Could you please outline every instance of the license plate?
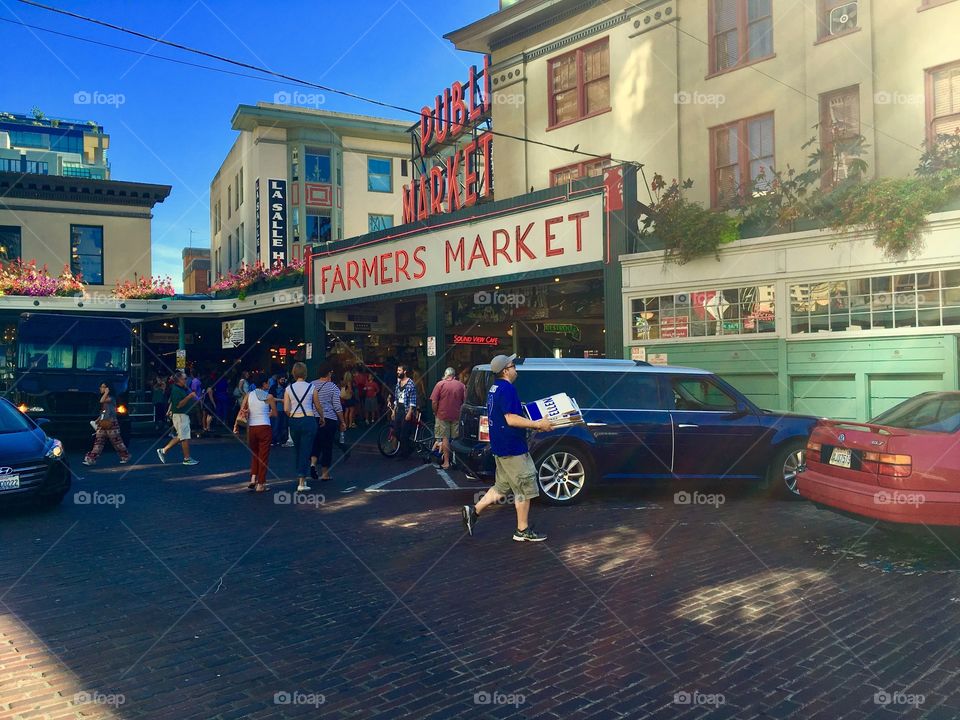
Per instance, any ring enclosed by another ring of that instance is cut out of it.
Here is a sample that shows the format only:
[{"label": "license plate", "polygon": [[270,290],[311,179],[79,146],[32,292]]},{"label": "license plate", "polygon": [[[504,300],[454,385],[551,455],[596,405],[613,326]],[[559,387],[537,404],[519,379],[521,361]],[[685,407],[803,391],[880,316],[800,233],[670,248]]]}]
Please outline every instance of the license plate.
[{"label": "license plate", "polygon": [[18,475],[13,475],[0,478],[0,490],[16,489],[20,487],[20,479]]},{"label": "license plate", "polygon": [[489,442],[490,437],[489,434],[489,420],[488,416],[480,416],[479,420],[478,437],[478,441],[483,442]]},{"label": "license plate", "polygon": [[832,451],[829,464],[846,468],[851,468],[851,450],[847,448],[835,447]]}]

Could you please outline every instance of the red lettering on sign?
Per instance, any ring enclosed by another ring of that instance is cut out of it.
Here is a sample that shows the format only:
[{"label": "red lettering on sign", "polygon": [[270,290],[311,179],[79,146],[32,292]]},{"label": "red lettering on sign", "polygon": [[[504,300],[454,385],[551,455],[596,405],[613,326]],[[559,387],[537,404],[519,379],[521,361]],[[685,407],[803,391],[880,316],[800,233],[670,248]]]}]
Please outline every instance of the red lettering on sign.
[{"label": "red lettering on sign", "polygon": [[360,267],[358,262],[354,260],[347,261],[347,272],[346,270],[347,279],[346,286],[349,291],[354,283],[359,289],[360,283],[358,278]]},{"label": "red lettering on sign", "polygon": [[469,262],[467,266],[467,270],[472,269],[474,262],[482,259],[484,267],[490,267],[490,262],[480,235],[478,234],[475,239],[473,248]]},{"label": "red lettering on sign", "polygon": [[389,284],[394,283],[390,273],[387,272],[387,262],[388,258],[391,258],[392,253],[381,253],[379,257],[380,273],[380,284]]},{"label": "red lettering on sign", "polygon": [[551,226],[564,220],[562,216],[560,217],[550,218],[545,221],[545,238],[546,256],[556,256],[564,254],[564,248],[552,248],[551,243],[555,238],[555,234],[551,231]]},{"label": "red lettering on sign", "polygon": [[377,259],[375,256],[368,265],[366,257],[362,261],[362,284],[364,288],[367,286],[367,279],[369,278],[373,280],[373,286],[379,285],[379,268]]},{"label": "red lettering on sign", "polygon": [[327,274],[333,267],[329,265],[326,265],[321,268],[320,277],[321,275],[321,294],[326,294]]},{"label": "red lettering on sign", "polygon": [[516,262],[521,262],[521,252],[524,252],[531,260],[535,260],[536,256],[534,254],[524,242],[536,223],[531,222],[523,232],[521,236],[521,227],[516,225]]},{"label": "red lettering on sign", "polygon": [[416,219],[416,186],[413,182],[402,187],[402,216],[404,224],[412,222]]},{"label": "red lettering on sign", "polygon": [[425,154],[428,146],[432,138],[434,122],[431,114],[431,110],[428,106],[424,106],[421,111],[421,152]]},{"label": "red lettering on sign", "polygon": [[420,269],[414,273],[413,278],[416,279],[422,279],[426,274],[426,264],[422,258],[421,255],[426,252],[426,246],[419,246],[414,250],[413,259],[415,264],[419,265]]},{"label": "red lettering on sign", "polygon": [[464,191],[465,195],[464,206],[471,207],[475,205],[477,201],[477,173],[474,164],[477,144],[474,141],[465,146],[463,150],[464,172]]},{"label": "red lettering on sign", "polygon": [[450,130],[450,89],[445,89],[442,95],[437,95],[435,103],[435,131],[436,143],[443,143],[446,139]]},{"label": "red lettering on sign", "polygon": [[409,257],[406,250],[401,249],[396,251],[396,262],[395,279],[399,282],[401,272],[405,277],[407,281],[411,279],[407,269],[409,262]]},{"label": "red lettering on sign", "polygon": [[459,173],[459,163],[460,153],[455,153],[446,161],[446,174],[448,186],[447,191],[447,212],[452,212],[461,209],[461,203],[459,193],[458,177]]},{"label": "red lettering on sign", "polygon": [[492,161],[492,147],[493,135],[489,132],[485,132],[478,140],[478,144],[483,160],[484,165],[483,174],[483,190],[480,197],[492,197],[492,180],[493,176]]},{"label": "red lettering on sign", "polygon": [[[492,234],[493,256],[493,265],[496,266],[498,256],[502,255],[508,265],[512,262],[509,253],[510,235],[508,231],[503,229],[495,229]],[[498,236],[503,242],[502,248],[498,246]]]},{"label": "red lettering on sign", "polygon": [[429,188],[430,194],[430,215],[442,214],[443,210],[442,206],[443,194],[445,185],[443,175],[445,169],[441,166],[436,166],[431,169],[430,174]]},{"label": "red lettering on sign", "polygon": [[455,251],[448,239],[445,244],[445,263],[446,273],[449,274],[451,270],[451,260],[455,261],[459,259],[460,270],[463,271],[465,267],[465,251],[464,247],[465,241],[464,237],[461,237],[458,242]]},{"label": "red lettering on sign", "polygon": [[426,219],[429,215],[429,201],[426,180],[426,176],[421,176],[419,180],[419,190],[417,206],[417,219],[420,220]]},{"label": "red lettering on sign", "polygon": [[590,216],[590,211],[583,211],[578,213],[574,213],[567,216],[567,219],[575,221],[576,227],[576,248],[578,252],[582,252],[582,220]]},{"label": "red lettering on sign", "polygon": [[336,292],[338,284],[345,292],[346,288],[341,267],[339,265],[334,268],[334,272],[332,280],[331,288],[331,292]]},{"label": "red lettering on sign", "polygon": [[467,108],[463,101],[463,84],[456,80],[452,85],[452,94],[449,103],[450,107],[451,137],[454,138],[458,136],[463,132],[467,118]]}]

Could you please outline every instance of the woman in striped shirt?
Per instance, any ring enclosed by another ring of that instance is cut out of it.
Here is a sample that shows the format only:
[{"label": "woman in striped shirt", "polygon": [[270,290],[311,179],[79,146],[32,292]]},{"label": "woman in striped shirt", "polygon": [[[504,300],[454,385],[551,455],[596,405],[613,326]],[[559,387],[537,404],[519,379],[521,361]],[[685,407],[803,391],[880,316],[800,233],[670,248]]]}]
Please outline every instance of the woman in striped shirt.
[{"label": "woman in striped shirt", "polygon": [[340,396],[340,387],[331,380],[332,368],[324,362],[318,370],[318,379],[314,381],[313,401],[318,417],[318,427],[311,459],[311,477],[318,479],[317,468],[318,459],[320,467],[319,479],[325,481],[333,480],[328,474],[332,458],[332,448],[337,432],[346,430]]}]

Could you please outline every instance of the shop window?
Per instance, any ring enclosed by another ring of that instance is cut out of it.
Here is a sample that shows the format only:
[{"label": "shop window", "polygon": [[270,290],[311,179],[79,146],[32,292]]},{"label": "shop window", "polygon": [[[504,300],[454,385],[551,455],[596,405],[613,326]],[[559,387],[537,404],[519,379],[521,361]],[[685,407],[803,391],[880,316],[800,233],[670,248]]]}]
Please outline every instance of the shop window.
[{"label": "shop window", "polygon": [[960,131],[960,61],[927,71],[926,76],[928,141],[933,143],[939,135],[949,135]]},{"label": "shop window", "polygon": [[551,60],[548,64],[549,88],[549,124],[551,128],[578,121],[610,110],[609,40],[605,38]]},{"label": "shop window", "polygon": [[331,163],[330,152],[327,150],[307,148],[305,152],[304,173],[304,181],[310,183],[325,183],[329,184],[331,181]]},{"label": "shop window", "polygon": [[840,35],[848,34],[858,29],[858,0],[818,0],[818,40],[822,40]]},{"label": "shop window", "polygon": [[853,278],[826,282],[796,284],[791,286],[790,332],[796,334],[819,332],[866,331],[880,329],[918,327],[944,327],[960,324],[960,269]]},{"label": "shop window", "polygon": [[602,175],[604,168],[610,166],[611,162],[609,157],[591,160],[562,167],[550,171],[550,186],[553,187],[566,184],[583,177],[592,177]]},{"label": "shop window", "polygon": [[369,214],[368,217],[368,228],[370,232],[374,232],[388,229],[393,227],[393,215]]},{"label": "shop window", "polygon": [[325,242],[329,242],[332,238],[331,234],[332,230],[331,217],[327,215],[307,213],[306,221],[307,241],[312,243]]},{"label": "shop window", "polygon": [[700,289],[668,295],[632,299],[631,304],[631,336],[634,341],[655,340],[669,340],[698,337],[763,334],[775,332],[775,293],[772,285],[715,289]]},{"label": "shop window", "polygon": [[711,130],[711,175],[712,181],[711,194],[714,207],[726,207],[734,203],[740,195],[758,195],[767,191],[773,179],[774,155],[774,119],[772,113],[737,121]]},{"label": "shop window", "polygon": [[851,176],[852,163],[858,159],[854,151],[860,139],[860,118],[859,85],[820,95],[821,184],[826,190]]},{"label": "shop window", "polygon": [[103,226],[75,225],[71,224],[70,228],[71,250],[71,270],[72,274],[82,273],[84,282],[94,285],[100,285],[104,284],[103,269]]},{"label": "shop window", "polygon": [[21,236],[21,228],[18,226],[0,226],[0,262],[9,262],[22,259]]},{"label": "shop window", "polygon": [[368,190],[372,192],[379,192],[388,193],[392,192],[392,160],[389,158],[382,158],[368,157]]},{"label": "shop window", "polygon": [[710,9],[710,73],[716,73],[767,58],[773,56],[773,35],[772,0],[711,0]]}]

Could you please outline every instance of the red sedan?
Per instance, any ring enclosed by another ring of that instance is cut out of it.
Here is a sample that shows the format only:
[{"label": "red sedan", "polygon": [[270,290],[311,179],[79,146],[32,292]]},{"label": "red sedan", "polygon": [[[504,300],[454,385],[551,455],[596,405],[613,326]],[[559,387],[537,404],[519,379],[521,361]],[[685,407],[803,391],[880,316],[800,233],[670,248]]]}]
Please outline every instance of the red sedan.
[{"label": "red sedan", "polygon": [[798,490],[801,496],[829,508],[867,518],[898,523],[960,526],[960,392],[927,392],[905,401],[867,423],[821,420],[814,428],[807,443],[806,466],[798,475]]}]

